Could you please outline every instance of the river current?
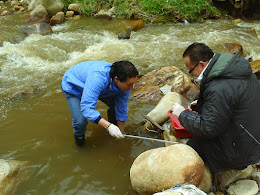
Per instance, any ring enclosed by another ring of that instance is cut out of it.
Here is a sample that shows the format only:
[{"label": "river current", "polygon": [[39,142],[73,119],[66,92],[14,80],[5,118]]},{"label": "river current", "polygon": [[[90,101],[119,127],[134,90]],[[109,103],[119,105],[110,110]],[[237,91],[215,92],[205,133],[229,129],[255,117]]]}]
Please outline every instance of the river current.
[{"label": "river current", "polygon": [[[119,194],[136,194],[130,185],[129,170],[134,160],[138,155],[146,150],[163,146],[163,144],[144,140],[128,138],[121,140],[116,140],[111,137],[100,127],[92,123],[88,125],[85,147],[79,148],[75,146],[72,133],[70,112],[65,97],[60,90],[60,82],[65,71],[73,65],[85,60],[102,60],[110,62],[121,60],[128,60],[134,63],[142,74],[164,66],[175,65],[187,73],[183,63],[182,54],[186,47],[195,42],[204,42],[217,52],[224,52],[223,43],[240,43],[243,47],[245,57],[260,61],[260,40],[255,33],[260,31],[260,21],[247,21],[237,24],[230,20],[207,21],[203,23],[185,24],[181,23],[175,24],[149,24],[144,28],[136,32],[132,32],[130,40],[119,40],[117,35],[125,20],[117,19],[105,21],[84,17],[77,21],[67,21],[63,24],[52,27],[53,33],[45,36],[37,35],[26,36],[18,29],[25,24],[22,15],[12,15],[10,16],[0,17],[0,33],[1,37],[0,60],[0,159],[12,159],[29,161],[30,165],[23,169],[24,178],[18,181],[12,190],[12,194]],[[129,100],[129,118],[127,122],[126,133],[130,134],[156,138],[157,135],[145,133],[140,124],[142,120],[142,114],[147,114],[156,104],[144,104]],[[107,107],[100,102],[97,109],[105,116]]]}]

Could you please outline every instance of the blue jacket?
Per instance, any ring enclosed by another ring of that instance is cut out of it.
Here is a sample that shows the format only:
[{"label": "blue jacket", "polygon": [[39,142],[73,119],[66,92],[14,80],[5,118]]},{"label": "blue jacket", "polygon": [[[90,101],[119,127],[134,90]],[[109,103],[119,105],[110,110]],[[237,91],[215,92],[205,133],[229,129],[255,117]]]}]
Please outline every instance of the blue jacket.
[{"label": "blue jacket", "polygon": [[106,97],[111,96],[115,96],[115,105],[116,119],[119,121],[125,121],[128,119],[127,110],[128,101],[131,90],[124,92],[119,89],[115,86],[113,81],[109,74],[110,69],[112,64],[104,61],[85,61],[73,66],[65,72],[61,85],[63,90],[71,94],[76,96],[81,99],[81,111],[84,117],[85,117],[92,122],[94,122],[102,115],[95,109],[97,104],[98,98]]}]

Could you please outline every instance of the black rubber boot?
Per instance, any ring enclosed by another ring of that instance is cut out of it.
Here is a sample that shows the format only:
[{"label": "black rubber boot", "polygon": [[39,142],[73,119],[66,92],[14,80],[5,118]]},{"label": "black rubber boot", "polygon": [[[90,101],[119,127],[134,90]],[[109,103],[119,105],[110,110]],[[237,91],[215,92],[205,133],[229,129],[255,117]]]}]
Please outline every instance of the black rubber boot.
[{"label": "black rubber boot", "polygon": [[80,146],[80,147],[84,145],[85,141],[85,134],[81,135],[74,135],[75,140],[75,144],[78,146]]}]

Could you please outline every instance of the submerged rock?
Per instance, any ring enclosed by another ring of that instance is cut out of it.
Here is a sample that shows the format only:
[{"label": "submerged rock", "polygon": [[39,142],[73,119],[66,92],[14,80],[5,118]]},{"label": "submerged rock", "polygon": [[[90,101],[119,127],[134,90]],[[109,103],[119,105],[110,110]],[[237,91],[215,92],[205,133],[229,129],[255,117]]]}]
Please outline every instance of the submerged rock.
[{"label": "submerged rock", "polygon": [[4,93],[1,94],[0,97],[2,97],[10,99],[16,98],[24,95],[30,95],[34,93],[35,93],[36,89],[37,88],[32,87],[28,87],[26,88],[20,89],[12,88],[8,91]]},{"label": "submerged rock", "polygon": [[17,179],[20,174],[20,170],[25,167],[29,165],[29,163],[28,161],[10,160],[0,159],[0,194],[7,194],[7,190],[9,192]]},{"label": "submerged rock", "polygon": [[121,31],[118,35],[118,39],[130,39],[131,31],[129,31],[123,30],[125,31]]},{"label": "submerged rock", "polygon": [[53,32],[51,27],[50,23],[40,23],[36,24],[28,26],[20,27],[19,30],[23,32],[23,33],[27,35],[34,34],[47,35],[52,33]]},{"label": "submerged rock", "polygon": [[13,13],[12,10],[3,9],[2,11],[0,8],[0,15],[3,16],[11,15]]}]

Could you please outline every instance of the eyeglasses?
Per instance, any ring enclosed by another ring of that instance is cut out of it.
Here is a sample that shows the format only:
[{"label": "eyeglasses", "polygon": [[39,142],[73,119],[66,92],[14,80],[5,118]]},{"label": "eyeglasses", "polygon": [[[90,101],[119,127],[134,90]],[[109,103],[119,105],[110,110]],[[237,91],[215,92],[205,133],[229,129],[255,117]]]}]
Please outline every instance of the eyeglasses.
[{"label": "eyeglasses", "polygon": [[190,70],[189,69],[189,74],[191,74],[194,69],[198,66],[199,62]]}]

